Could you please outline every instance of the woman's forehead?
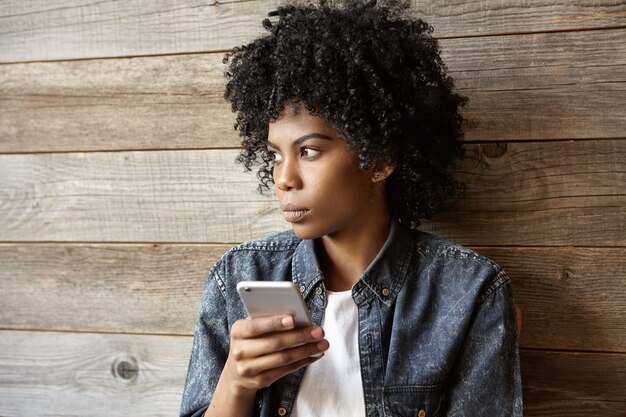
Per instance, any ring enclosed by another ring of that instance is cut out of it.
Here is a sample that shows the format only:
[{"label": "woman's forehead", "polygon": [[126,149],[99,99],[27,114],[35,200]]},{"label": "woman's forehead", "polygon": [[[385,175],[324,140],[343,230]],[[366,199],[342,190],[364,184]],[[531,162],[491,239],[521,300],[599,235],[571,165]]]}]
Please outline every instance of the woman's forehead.
[{"label": "woman's forehead", "polygon": [[333,126],[318,115],[310,114],[306,109],[302,108],[298,113],[294,112],[290,109],[286,109],[277,120],[273,121],[268,124],[268,134],[270,137],[277,134],[282,136],[287,135],[301,135],[305,132],[318,132],[332,137],[336,137],[337,133]]}]

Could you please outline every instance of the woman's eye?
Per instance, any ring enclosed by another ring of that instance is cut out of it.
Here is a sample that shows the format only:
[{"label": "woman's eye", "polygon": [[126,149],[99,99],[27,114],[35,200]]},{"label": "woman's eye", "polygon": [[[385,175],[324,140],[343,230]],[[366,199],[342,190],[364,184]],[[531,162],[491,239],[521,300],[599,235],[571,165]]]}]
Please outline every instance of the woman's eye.
[{"label": "woman's eye", "polygon": [[301,156],[305,158],[312,158],[318,155],[320,151],[318,150],[306,147],[305,147],[301,149]]},{"label": "woman's eye", "polygon": [[270,151],[268,151],[271,157],[273,162],[277,162],[282,161],[282,156],[277,152],[269,150]]}]

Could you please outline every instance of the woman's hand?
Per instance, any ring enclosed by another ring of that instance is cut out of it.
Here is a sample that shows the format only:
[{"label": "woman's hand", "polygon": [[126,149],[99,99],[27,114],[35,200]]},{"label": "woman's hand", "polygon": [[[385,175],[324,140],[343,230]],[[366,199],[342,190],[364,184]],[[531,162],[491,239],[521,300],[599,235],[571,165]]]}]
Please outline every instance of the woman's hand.
[{"label": "woman's hand", "polygon": [[255,392],[259,389],[268,386],[280,378],[319,359],[329,347],[328,341],[324,340],[324,332],[320,327],[294,328],[294,319],[290,316],[273,316],[254,319],[249,318],[235,322],[231,331],[231,342],[229,355],[224,371],[229,373],[230,383],[238,390]]},{"label": "woman's hand", "polygon": [[329,347],[328,341],[324,339],[324,331],[319,327],[295,328],[292,316],[273,316],[253,319],[249,318],[235,322],[231,330],[230,351],[210,405],[204,416],[241,416],[250,415],[257,390],[270,385],[278,379],[319,359]]}]

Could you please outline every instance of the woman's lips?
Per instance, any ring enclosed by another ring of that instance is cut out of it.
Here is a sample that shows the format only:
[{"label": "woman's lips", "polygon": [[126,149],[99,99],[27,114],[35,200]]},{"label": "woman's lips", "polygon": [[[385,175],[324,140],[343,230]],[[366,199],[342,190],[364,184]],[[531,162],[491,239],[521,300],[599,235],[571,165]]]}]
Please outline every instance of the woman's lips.
[{"label": "woman's lips", "polygon": [[294,223],[299,221],[307,214],[308,210],[304,209],[300,210],[284,210],[283,212],[284,218],[287,222]]},{"label": "woman's lips", "polygon": [[283,212],[284,218],[287,222],[294,223],[299,221],[307,214],[309,210],[303,207],[298,206],[294,204],[281,204],[281,209]]}]

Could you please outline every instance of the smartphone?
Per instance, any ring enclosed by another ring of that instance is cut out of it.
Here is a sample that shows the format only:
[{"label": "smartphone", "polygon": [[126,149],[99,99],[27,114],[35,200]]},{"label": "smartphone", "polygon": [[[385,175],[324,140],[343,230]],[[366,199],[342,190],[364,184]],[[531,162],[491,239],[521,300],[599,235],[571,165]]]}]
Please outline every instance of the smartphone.
[{"label": "smartphone", "polygon": [[242,281],[237,284],[237,290],[251,318],[255,318],[273,315],[289,315],[294,316],[295,327],[310,327],[312,323],[308,309],[298,288],[293,282],[283,281]]}]

